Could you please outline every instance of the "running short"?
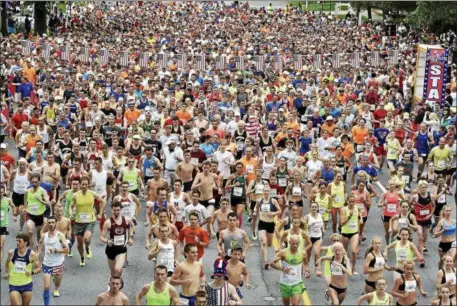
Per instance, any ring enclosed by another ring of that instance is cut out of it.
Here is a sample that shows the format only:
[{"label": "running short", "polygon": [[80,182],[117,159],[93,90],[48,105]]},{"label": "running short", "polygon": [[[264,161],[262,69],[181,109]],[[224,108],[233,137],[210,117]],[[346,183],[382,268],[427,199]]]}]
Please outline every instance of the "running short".
[{"label": "running short", "polygon": [[231,197],[230,200],[231,206],[234,207],[241,204],[245,205],[246,204],[246,200],[245,198],[241,198]]},{"label": "running short", "polygon": [[125,246],[107,246],[105,250],[105,253],[108,259],[114,261],[118,255],[125,254],[127,253],[127,247]]},{"label": "running short", "polygon": [[239,287],[235,289],[237,290],[236,291],[240,299],[243,299],[243,296]]},{"label": "running short", "polygon": [[452,176],[457,170],[457,168],[451,168],[447,171],[447,175]]},{"label": "running short", "polygon": [[303,202],[301,199],[300,201],[294,202],[290,202],[289,206],[290,205],[297,205],[299,207],[303,207]]},{"label": "running short", "polygon": [[33,282],[28,283],[30,284],[20,286],[10,285],[9,286],[9,292],[17,292],[21,294],[27,292],[32,292],[33,290]]},{"label": "running short", "polygon": [[313,246],[314,244],[314,243],[322,239],[322,237],[310,237],[310,239],[312,243]]},{"label": "running short", "polygon": [[64,268],[64,264],[63,264],[56,266],[48,266],[44,264],[42,264],[42,272],[45,274],[55,275],[59,275],[63,274]]},{"label": "running short", "polygon": [[24,205],[24,194],[19,194],[13,191],[12,196],[12,200],[13,204],[17,207],[21,205]]},{"label": "running short", "polygon": [[93,233],[94,232],[95,222],[85,223],[77,223],[76,221],[75,225],[74,230],[75,235],[80,236],[84,236],[85,232],[89,232]]},{"label": "running short", "polygon": [[446,176],[448,172],[448,170],[446,169],[442,170],[434,170],[435,174],[440,175]]},{"label": "running short", "polygon": [[260,231],[265,230],[267,233],[272,234],[274,233],[275,226],[275,222],[265,222],[261,220],[259,220],[258,223],[258,231]]},{"label": "running short", "polygon": [[424,227],[430,227],[432,224],[431,218],[427,220],[417,220],[417,224]]},{"label": "running short", "polygon": [[44,214],[38,215],[34,215],[27,213],[26,218],[28,220],[32,220],[30,221],[34,222],[35,226],[42,226],[44,223]]},{"label": "running short", "polygon": [[456,242],[455,240],[452,242],[440,242],[438,246],[438,248],[439,252],[443,253],[447,253],[451,248],[456,248]]},{"label": "running short", "polygon": [[175,226],[178,231],[178,232],[184,227],[184,223],[181,221],[176,221],[175,224]]},{"label": "running short", "polygon": [[375,291],[376,289],[376,282],[368,281],[366,278],[365,283],[366,285],[374,289]]},{"label": "running short", "polygon": [[280,284],[280,293],[283,298],[289,298],[296,295],[301,295],[306,289],[303,282],[300,282],[300,283],[293,285]]},{"label": "running short", "polygon": [[388,216],[382,215],[381,218],[383,222],[389,222],[389,221],[392,217],[393,216]]},{"label": "running short", "polygon": [[374,151],[375,155],[380,156],[386,156],[387,154],[386,150],[385,150],[384,146],[376,146],[375,148],[374,146]]},{"label": "running short", "polygon": [[136,190],[128,191],[138,197],[139,195],[139,190],[138,189],[134,189]]},{"label": "running short", "polygon": [[434,211],[434,216],[439,218],[440,217],[440,213],[445,204],[436,203]]},{"label": "running short", "polygon": [[108,177],[107,178],[106,182],[107,186],[110,186],[114,183],[114,179],[110,176]]},{"label": "running short", "polygon": [[[206,208],[208,208],[210,206],[215,206],[215,202],[214,204],[213,201],[216,201],[213,199],[209,199],[211,200],[201,200],[199,201],[201,205],[202,205]],[[212,201],[212,202],[211,204],[210,201]]]},{"label": "running short", "polygon": [[397,306],[416,306],[417,304],[417,302],[413,302],[415,303],[408,305],[404,305],[400,304],[397,300],[396,305]]},{"label": "running short", "polygon": [[337,295],[339,295],[345,293],[347,291],[347,287],[345,288],[339,288],[331,284],[330,283],[329,288],[330,288],[336,291]]},{"label": "running short", "polygon": [[9,232],[7,227],[0,227],[0,236],[4,236],[9,235]]},{"label": "running short", "polygon": [[192,188],[193,181],[188,181],[190,182],[184,182],[183,185],[183,191],[186,192],[190,192],[191,190],[191,186]]},{"label": "running short", "polygon": [[355,235],[359,233],[357,232],[353,233],[341,233],[342,236],[346,238],[350,239]]},{"label": "running short", "polygon": [[[188,305],[191,306],[195,306],[196,304],[196,297],[194,296],[190,296],[192,297],[184,296],[181,292],[180,294],[180,300],[185,299],[183,300],[187,300],[187,304]],[[185,302],[183,301],[181,301],[181,303]],[[181,304],[184,305],[186,305],[186,304]]]},{"label": "running short", "polygon": [[144,177],[143,178],[143,182],[145,185],[146,186],[149,180],[153,178],[154,177],[150,177],[146,176]]}]

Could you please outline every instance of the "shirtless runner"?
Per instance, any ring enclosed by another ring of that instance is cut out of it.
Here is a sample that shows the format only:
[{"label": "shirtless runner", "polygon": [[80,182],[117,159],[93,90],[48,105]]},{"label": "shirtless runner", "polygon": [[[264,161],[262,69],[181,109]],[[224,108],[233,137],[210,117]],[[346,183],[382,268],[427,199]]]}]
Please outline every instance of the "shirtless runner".
[{"label": "shirtless runner", "polygon": [[[228,198],[222,198],[220,203],[221,207],[221,208],[215,211],[212,216],[209,225],[210,223],[210,234],[212,238],[216,237],[219,241],[219,238],[220,232],[228,227],[228,214],[232,211],[229,207],[229,202]],[[214,223],[217,219],[217,232],[214,231]]]},{"label": "shirtless runner", "polygon": [[120,292],[121,282],[121,277],[119,276],[114,276],[110,277],[109,290],[100,294],[97,296],[96,305],[129,305],[128,297],[124,294],[125,293]]},{"label": "shirtless runner", "polygon": [[159,229],[161,228],[159,227],[167,227],[169,228],[168,235],[169,233],[168,238],[172,239],[173,240],[177,240],[179,235],[179,233],[175,225],[169,222],[168,221],[168,213],[167,209],[163,208],[159,208],[158,215],[158,223],[150,227],[148,234],[146,238],[146,249],[149,249],[151,244],[151,236],[155,238],[160,237],[159,233],[160,233]]},{"label": "shirtless runner", "polygon": [[202,263],[197,261],[198,253],[197,246],[194,244],[186,244],[184,248],[184,255],[186,259],[177,266],[170,280],[170,284],[176,286],[182,286],[180,297],[181,305],[195,306],[195,296],[198,290],[205,287],[205,276],[203,267]]},{"label": "shirtless runner", "polygon": [[244,281],[246,282],[246,288],[249,289],[251,288],[248,271],[246,265],[240,260],[243,254],[243,250],[241,247],[237,247],[231,250],[231,257],[228,261],[227,270],[228,282],[234,286],[241,300],[243,296],[240,289],[243,285]]},{"label": "shirtless runner", "polygon": [[166,190],[168,190],[168,184],[166,180],[162,177],[161,176],[161,171],[160,167],[155,167],[153,171],[153,178],[149,179],[146,185],[146,203],[147,207],[151,206],[156,200],[157,202],[157,190],[162,187]]},{"label": "shirtless runner", "polygon": [[196,175],[199,171],[197,166],[191,162],[191,154],[190,150],[186,150],[184,153],[184,160],[178,163],[175,173],[176,178],[181,180],[183,183],[183,187],[184,185],[183,191],[187,193],[191,192],[194,179]]}]

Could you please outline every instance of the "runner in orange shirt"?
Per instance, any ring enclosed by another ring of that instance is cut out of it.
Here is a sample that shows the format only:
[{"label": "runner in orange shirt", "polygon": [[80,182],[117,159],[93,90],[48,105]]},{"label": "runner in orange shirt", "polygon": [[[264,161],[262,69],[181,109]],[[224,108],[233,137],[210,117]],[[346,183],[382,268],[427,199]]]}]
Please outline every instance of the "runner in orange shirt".
[{"label": "runner in orange shirt", "polygon": [[352,128],[352,130],[353,140],[356,147],[356,154],[362,153],[364,149],[364,145],[363,147],[365,137],[369,136],[368,135],[368,128],[365,127],[365,121],[363,118],[359,119],[357,125]]},{"label": "runner in orange shirt", "polygon": [[248,183],[253,180],[255,179],[255,171],[257,164],[257,160],[258,159],[253,156],[254,149],[251,147],[247,147],[245,151],[245,156],[244,156],[239,160],[243,165],[244,166],[243,173],[247,175],[247,179]]},{"label": "runner in orange shirt", "polygon": [[131,125],[133,121],[135,121],[140,117],[141,113],[141,111],[135,108],[135,103],[132,101],[128,103],[128,109],[125,111],[124,116],[124,127],[127,128]]}]

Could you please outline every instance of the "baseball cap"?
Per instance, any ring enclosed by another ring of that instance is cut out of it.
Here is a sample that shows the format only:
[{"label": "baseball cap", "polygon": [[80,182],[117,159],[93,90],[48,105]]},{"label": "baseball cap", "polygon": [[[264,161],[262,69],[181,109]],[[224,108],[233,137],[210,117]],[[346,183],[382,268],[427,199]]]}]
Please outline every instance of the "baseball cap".
[{"label": "baseball cap", "polygon": [[7,146],[6,143],[2,143],[0,146],[0,149],[6,149]]}]

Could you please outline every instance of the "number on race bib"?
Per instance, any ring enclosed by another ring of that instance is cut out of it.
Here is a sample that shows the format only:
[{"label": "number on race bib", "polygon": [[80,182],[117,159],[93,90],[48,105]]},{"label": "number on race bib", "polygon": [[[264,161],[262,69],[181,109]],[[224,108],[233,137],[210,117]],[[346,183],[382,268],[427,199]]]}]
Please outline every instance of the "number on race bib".
[{"label": "number on race bib", "polygon": [[293,187],[292,191],[292,195],[296,196],[300,196],[302,192],[301,191],[301,187]]},{"label": "number on race bib", "polygon": [[233,191],[233,195],[239,197],[241,197],[243,192],[243,188],[239,187],[234,187]]},{"label": "number on race bib", "polygon": [[80,213],[79,218],[80,222],[88,222],[92,221],[91,218],[91,214],[89,213]]},{"label": "number on race bib", "polygon": [[420,216],[425,216],[430,214],[430,210],[426,209],[424,210],[420,210],[420,213],[419,211]]},{"label": "number on race bib", "polygon": [[395,213],[397,210],[397,205],[395,204],[387,204],[387,212],[391,213]]},{"label": "number on race bib", "polygon": [[14,266],[14,271],[17,273],[25,273],[26,271],[26,262],[24,262],[16,260]]},{"label": "number on race bib", "polygon": [[278,182],[281,187],[283,187],[287,186],[287,178],[280,178],[279,177]]},{"label": "number on race bib", "polygon": [[114,236],[114,245],[117,246],[123,246],[125,243],[125,239],[124,235],[118,235]]},{"label": "number on race bib", "polygon": [[270,204],[262,204],[260,210],[263,212],[269,212],[270,210]]}]

